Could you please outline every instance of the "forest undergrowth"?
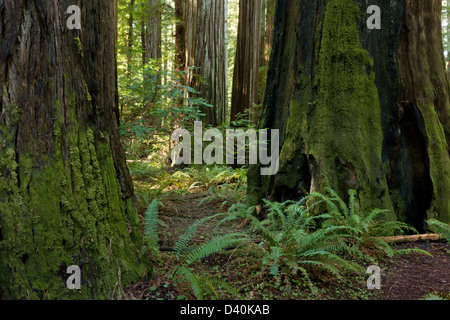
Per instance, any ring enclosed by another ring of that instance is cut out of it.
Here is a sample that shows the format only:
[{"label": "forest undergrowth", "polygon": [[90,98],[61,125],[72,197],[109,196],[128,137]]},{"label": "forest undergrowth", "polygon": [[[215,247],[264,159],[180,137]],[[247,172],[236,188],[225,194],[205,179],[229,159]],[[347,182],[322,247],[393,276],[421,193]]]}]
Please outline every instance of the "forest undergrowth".
[{"label": "forest undergrowth", "polygon": [[[125,298],[130,299],[157,300],[209,299],[278,300],[334,300],[449,299],[450,285],[447,281],[450,247],[445,241],[392,246],[379,237],[415,233],[415,229],[401,222],[380,222],[379,218],[385,211],[376,209],[367,213],[359,211],[356,192],[351,189],[347,203],[331,190],[325,194],[313,193],[300,201],[280,203],[266,201],[262,206],[247,206],[246,201],[246,168],[233,168],[226,166],[196,166],[184,168],[154,168],[150,161],[130,161],[129,166],[135,185],[135,191],[146,244],[144,249],[153,261],[154,271],[152,280],[125,288]],[[369,275],[366,268],[372,265],[380,266],[382,273],[382,290],[368,290],[367,283]],[[432,229],[448,239],[448,225],[428,221]]]}]

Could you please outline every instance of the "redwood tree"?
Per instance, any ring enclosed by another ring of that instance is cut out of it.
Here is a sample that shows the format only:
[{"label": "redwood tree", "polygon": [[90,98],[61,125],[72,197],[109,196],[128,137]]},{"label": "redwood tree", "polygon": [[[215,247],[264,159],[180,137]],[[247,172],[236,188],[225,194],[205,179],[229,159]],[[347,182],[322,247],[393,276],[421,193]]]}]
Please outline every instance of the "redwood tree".
[{"label": "redwood tree", "polygon": [[249,109],[253,109],[253,105],[257,103],[258,97],[258,83],[259,65],[261,49],[260,48],[261,38],[262,0],[255,0],[251,1],[245,0],[240,0],[239,5],[239,18],[236,53],[234,69],[232,95],[230,115],[231,122],[236,120],[238,115],[243,113]]},{"label": "redwood tree", "polygon": [[[186,56],[185,65],[186,69],[193,68],[189,73],[187,80],[187,85],[199,92],[199,96],[205,99],[212,107],[204,107],[202,110],[206,115],[204,120],[207,124],[215,126],[220,125],[225,122],[227,106],[227,72],[228,68],[227,47],[227,0],[187,0],[184,4],[184,30],[178,28],[177,31],[184,32],[185,40],[185,45],[184,47]],[[179,51],[181,46],[177,46]]]},{"label": "redwood tree", "polygon": [[422,231],[425,218],[436,218],[450,223],[450,113],[449,84],[446,76],[441,37],[441,0],[427,0],[369,1],[381,9],[381,29],[368,29],[367,0],[343,0],[311,1],[277,0],[274,39],[260,127],[281,129],[280,172],[273,177],[260,177],[257,165],[251,168],[249,174],[249,194],[252,201],[268,198],[280,201],[300,198],[310,191],[324,191],[328,187],[334,188],[344,199],[349,188],[357,189],[359,202],[363,210],[374,207],[391,209],[385,218],[407,221]]},{"label": "redwood tree", "polygon": [[160,0],[145,0],[141,28],[141,34],[143,54],[143,63],[144,65],[148,63],[150,59],[157,60],[162,58],[162,51],[161,47],[162,43],[161,15],[161,4]]},{"label": "redwood tree", "polygon": [[[139,252],[142,245],[138,217],[133,198],[133,186],[126,164],[125,154],[120,144],[118,126],[118,106],[115,43],[116,39],[116,6],[113,1],[105,0],[83,1],[81,7],[82,30],[68,30],[66,9],[74,2],[69,0],[13,1],[0,0],[0,9],[0,168],[0,290],[8,298],[43,299],[88,298],[104,298],[116,296],[124,285],[137,281],[148,272]],[[71,264],[81,267],[82,287],[80,291],[66,289],[67,269]]]}]

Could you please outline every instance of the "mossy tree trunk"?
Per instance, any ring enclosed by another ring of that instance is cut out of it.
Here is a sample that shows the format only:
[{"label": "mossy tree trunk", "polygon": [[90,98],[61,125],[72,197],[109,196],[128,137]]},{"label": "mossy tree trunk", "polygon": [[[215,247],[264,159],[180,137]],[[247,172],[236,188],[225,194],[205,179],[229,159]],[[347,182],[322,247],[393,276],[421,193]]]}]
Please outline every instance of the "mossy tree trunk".
[{"label": "mossy tree trunk", "polygon": [[385,219],[398,219],[410,223],[422,231],[424,219],[433,217],[450,223],[450,160],[449,156],[450,132],[449,84],[446,76],[441,37],[441,0],[429,0],[371,1],[380,7],[382,29],[368,30],[367,0],[328,0],[308,1],[278,0],[275,19],[274,39],[260,127],[281,129],[280,172],[274,177],[261,177],[256,165],[249,170],[249,195],[251,201],[259,201],[262,197],[277,200],[298,199],[313,190],[324,191],[326,187],[334,188],[344,199],[349,188],[357,189],[362,208],[386,208],[392,210]]},{"label": "mossy tree trunk", "polygon": [[[121,286],[140,280],[148,271],[146,260],[141,258],[140,250],[142,245],[138,217],[133,200],[133,188],[118,132],[118,106],[115,43],[116,39],[116,4],[108,0],[83,1],[81,7],[82,30],[70,30],[66,27],[67,9],[74,2],[67,0],[52,0],[32,1],[18,0],[0,2],[0,141],[0,289],[7,298],[42,299],[106,298],[119,295]],[[82,289],[71,291],[66,288],[67,269],[72,264],[81,268]]]}]

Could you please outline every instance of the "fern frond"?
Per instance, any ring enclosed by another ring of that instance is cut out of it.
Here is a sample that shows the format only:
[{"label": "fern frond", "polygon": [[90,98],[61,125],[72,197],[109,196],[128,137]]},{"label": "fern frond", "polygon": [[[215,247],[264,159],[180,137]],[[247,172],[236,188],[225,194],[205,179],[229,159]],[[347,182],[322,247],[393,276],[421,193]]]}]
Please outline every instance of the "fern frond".
[{"label": "fern frond", "polygon": [[220,213],[215,215],[199,220],[193,224],[188,227],[185,233],[182,234],[177,240],[174,246],[174,249],[176,253],[176,256],[179,258],[184,254],[191,250],[188,249],[191,238],[194,236],[198,228],[207,221],[221,217],[222,217],[226,214]]},{"label": "fern frond", "polygon": [[209,256],[217,253],[222,251],[227,248],[242,244],[248,241],[247,235],[243,233],[236,233],[218,237],[211,240],[190,252],[185,260],[185,264],[188,265],[192,264],[193,262],[201,260]]},{"label": "fern frond", "polygon": [[189,283],[193,292],[197,300],[203,300],[204,298],[204,290],[202,286],[200,281],[194,273],[187,268],[183,266],[178,268],[175,272],[176,275],[179,275],[184,276]]},{"label": "fern frond", "polygon": [[154,199],[147,209],[145,213],[144,222],[144,239],[147,244],[151,246],[157,246],[159,241],[158,232],[158,214],[159,216],[158,209],[158,200]]},{"label": "fern frond", "polygon": [[[331,201],[335,201],[338,203],[340,210],[334,209],[338,212],[335,213],[341,212],[339,213],[344,216],[346,219],[349,215],[349,210],[346,203],[345,203],[333,189],[329,188],[327,188],[327,192],[333,197],[331,200]],[[334,205],[333,208],[335,207]]]},{"label": "fern frond", "polygon": [[450,243],[450,225],[435,219],[430,219],[426,221],[428,228],[432,231],[442,236],[446,241]]},{"label": "fern frond", "polygon": [[394,251],[394,255],[398,256],[402,255],[411,254],[421,254],[426,255],[430,257],[434,257],[434,256],[425,250],[420,249],[416,248],[410,248],[406,249],[402,249],[396,250]]}]

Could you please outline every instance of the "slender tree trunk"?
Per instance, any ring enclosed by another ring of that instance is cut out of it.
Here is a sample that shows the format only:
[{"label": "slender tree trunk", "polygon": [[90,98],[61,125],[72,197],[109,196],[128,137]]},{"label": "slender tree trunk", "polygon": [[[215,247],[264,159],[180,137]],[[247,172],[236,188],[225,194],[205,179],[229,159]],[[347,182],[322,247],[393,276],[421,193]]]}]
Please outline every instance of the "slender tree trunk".
[{"label": "slender tree trunk", "polygon": [[206,115],[204,120],[207,124],[215,126],[222,124],[225,120],[227,105],[227,73],[228,69],[227,46],[227,0],[190,0],[185,2],[185,9],[186,63],[187,68],[195,68],[190,73],[187,80],[187,85],[193,88],[200,93],[199,96],[205,99],[213,108],[207,107],[201,109]]},{"label": "slender tree trunk", "polygon": [[268,65],[270,56],[270,51],[271,51],[274,34],[274,20],[275,10],[276,0],[266,0],[266,12],[265,35],[265,41],[264,45],[265,49],[264,54],[264,65]]},{"label": "slender tree trunk", "polygon": [[134,18],[135,0],[131,0],[130,3],[129,7],[128,34],[128,38],[127,45],[128,49],[127,54],[127,69],[129,73],[131,69],[131,68],[133,52],[134,38],[134,22],[135,24]]},{"label": "slender tree trunk", "polygon": [[185,15],[185,0],[175,0],[175,14],[176,24],[175,47],[175,70],[180,71],[185,71],[186,65],[186,38]]},{"label": "slender tree trunk", "polygon": [[265,197],[281,201],[300,198],[310,191],[316,190],[324,192],[326,187],[332,187],[344,198],[349,188],[357,190],[362,208],[384,208],[392,210],[385,219],[398,219],[410,223],[422,232],[424,218],[436,218],[448,223],[450,219],[450,116],[449,85],[445,70],[441,37],[441,2],[437,0],[408,0],[379,2],[382,14],[382,30],[369,30],[366,21],[367,2],[362,0],[297,1],[278,0],[275,19],[274,43],[268,74],[269,82],[266,90],[261,128],[281,129],[280,171],[276,176],[261,178],[257,165],[251,168],[249,174],[249,197],[253,202]]},{"label": "slender tree trunk", "polygon": [[233,81],[233,86],[230,117],[231,121],[235,121],[239,114],[243,114],[247,110],[253,108],[253,105],[257,103],[258,93],[259,56],[260,52],[261,30],[262,0],[256,0],[252,1],[240,0],[240,7],[236,54]]},{"label": "slender tree trunk", "polygon": [[260,49],[259,75],[258,78],[258,95],[257,104],[260,105],[262,104],[264,97],[265,88],[267,79],[267,70],[270,56],[270,52],[272,44],[273,38],[273,29],[275,8],[276,0],[263,0],[263,9],[262,13],[264,18],[262,20],[262,25]]},{"label": "slender tree trunk", "polygon": [[145,65],[151,60],[149,59],[157,60],[162,58],[162,52],[161,48],[162,42],[161,15],[161,4],[160,0],[147,0],[145,4],[145,11],[142,20],[142,33],[143,59],[143,64]]},{"label": "slender tree trunk", "polygon": [[[66,9],[74,2],[49,0],[33,1],[1,1],[0,6],[0,115],[0,289],[8,298],[19,299],[98,299],[116,296],[123,286],[139,280],[147,271],[140,258],[141,238],[138,217],[134,202],[133,189],[118,131],[118,105],[115,45],[116,37],[116,4],[108,0],[84,1],[81,7],[82,30],[69,30],[66,26]],[[82,289],[73,291],[66,289],[67,269],[71,264],[81,267]]]}]

